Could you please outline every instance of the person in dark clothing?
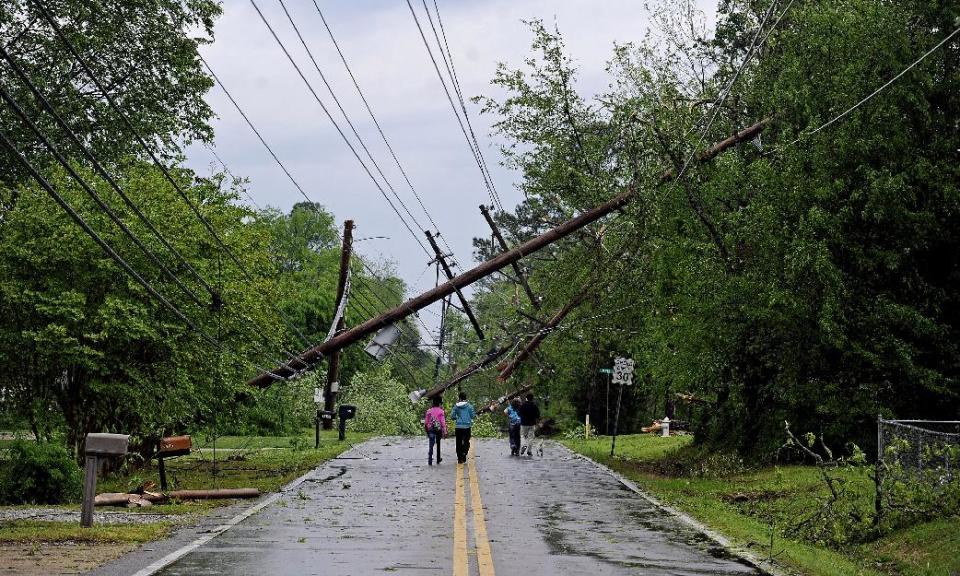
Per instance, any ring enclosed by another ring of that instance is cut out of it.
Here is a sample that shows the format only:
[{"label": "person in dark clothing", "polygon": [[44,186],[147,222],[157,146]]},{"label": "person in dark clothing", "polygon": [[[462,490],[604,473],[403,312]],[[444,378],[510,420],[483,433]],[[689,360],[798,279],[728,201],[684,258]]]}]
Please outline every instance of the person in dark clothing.
[{"label": "person in dark clothing", "polygon": [[531,393],[526,395],[526,401],[521,405],[519,410],[520,420],[520,430],[521,440],[520,455],[528,454],[529,458],[533,456],[532,442],[535,436],[535,427],[540,417],[540,412],[538,407],[534,401],[534,395]]}]

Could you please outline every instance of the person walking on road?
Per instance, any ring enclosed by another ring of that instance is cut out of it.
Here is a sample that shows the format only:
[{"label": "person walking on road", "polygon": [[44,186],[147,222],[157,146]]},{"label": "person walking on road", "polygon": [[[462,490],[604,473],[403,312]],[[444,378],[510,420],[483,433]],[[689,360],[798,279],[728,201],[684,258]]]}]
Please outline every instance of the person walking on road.
[{"label": "person walking on road", "polygon": [[521,406],[521,400],[514,398],[507,406],[503,413],[508,416],[509,422],[509,442],[511,450],[511,456],[515,456],[519,455],[520,447],[520,433],[521,419],[518,411]]},{"label": "person walking on road", "polygon": [[434,445],[436,445],[436,453],[437,457],[436,461],[438,465],[442,462],[441,453],[441,440],[447,436],[447,427],[445,413],[442,407],[442,399],[439,395],[432,398],[432,407],[427,410],[424,417],[424,425],[429,440],[428,459],[428,465],[432,466]]},{"label": "person walking on road", "polygon": [[471,431],[473,421],[476,416],[476,412],[474,408],[466,399],[467,397],[465,392],[459,392],[459,402],[456,403],[452,411],[452,415],[455,421],[456,450],[459,463],[465,463],[469,452]]},{"label": "person walking on road", "polygon": [[533,457],[533,449],[532,442],[535,436],[535,427],[540,417],[540,412],[538,407],[534,401],[534,395],[531,393],[526,395],[526,400],[519,408],[521,444],[520,451],[521,456],[525,454],[529,457]]}]

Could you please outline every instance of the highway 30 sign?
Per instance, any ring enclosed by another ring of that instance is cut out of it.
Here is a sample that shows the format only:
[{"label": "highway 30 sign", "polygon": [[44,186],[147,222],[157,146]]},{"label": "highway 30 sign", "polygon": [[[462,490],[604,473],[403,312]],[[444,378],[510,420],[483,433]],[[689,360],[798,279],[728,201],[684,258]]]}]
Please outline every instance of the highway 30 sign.
[{"label": "highway 30 sign", "polygon": [[618,384],[631,385],[634,368],[634,361],[629,358],[616,357],[613,369],[612,382]]}]

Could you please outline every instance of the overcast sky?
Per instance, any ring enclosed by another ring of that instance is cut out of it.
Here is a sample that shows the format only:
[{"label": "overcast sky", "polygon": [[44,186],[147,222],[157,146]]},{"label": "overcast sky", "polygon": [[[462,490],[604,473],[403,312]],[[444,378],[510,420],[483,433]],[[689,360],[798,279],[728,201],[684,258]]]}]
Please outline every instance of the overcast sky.
[{"label": "overcast sky", "polygon": [[[467,269],[473,265],[471,238],[490,234],[477,206],[489,201],[482,179],[431,62],[405,0],[365,0],[356,2],[317,0],[366,97],[418,193],[461,264]],[[391,260],[413,294],[432,287],[434,274],[424,272],[429,258],[399,220],[324,113],[260,19],[249,0],[225,0],[223,15],[216,24],[214,44],[200,48],[203,55],[309,196],[332,212],[339,223],[348,218],[356,222],[355,237],[387,236],[390,240],[366,240],[355,246],[363,255]],[[606,90],[609,80],[604,69],[615,42],[640,41],[648,27],[648,14],[639,0],[437,0],[464,96],[499,94],[490,84],[498,61],[517,68],[530,52],[530,34],[522,19],[541,18],[549,25],[557,24],[580,71],[578,90],[587,97]],[[278,167],[218,87],[206,97],[219,118],[214,122],[217,152],[233,173],[250,178],[249,192],[258,204],[288,209],[303,198]],[[397,169],[353,87],[311,0],[285,0],[313,55],[384,173],[416,218],[426,226],[430,224]],[[332,114],[352,139],[352,135],[296,37],[277,0],[255,0]],[[501,166],[497,140],[489,134],[493,118],[480,115],[477,106],[467,101],[469,113],[504,207],[511,210],[522,198],[515,186],[519,176]],[[197,145],[188,150],[189,166],[207,174],[214,160],[208,149]],[[432,40],[422,3],[412,0],[428,38]],[[714,2],[700,0],[712,22]],[[433,328],[435,317],[424,313],[423,320]]]}]

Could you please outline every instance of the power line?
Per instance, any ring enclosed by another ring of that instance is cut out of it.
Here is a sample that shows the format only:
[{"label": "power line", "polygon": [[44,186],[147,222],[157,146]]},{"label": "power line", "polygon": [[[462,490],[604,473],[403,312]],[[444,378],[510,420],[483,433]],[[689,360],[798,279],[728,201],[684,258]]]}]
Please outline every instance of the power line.
[{"label": "power line", "polygon": [[897,74],[882,85],[850,107],[828,121],[823,123],[812,131],[802,134],[792,141],[780,148],[781,149],[791,146],[803,139],[811,136],[832,125],[842,119],[879,94],[932,54],[960,32],[960,26],[952,32]]},{"label": "power line", "polygon": [[[206,305],[188,288],[184,285],[178,276],[162,263],[159,259],[123,222],[119,217],[93,189],[86,180],[77,173],[66,159],[46,137],[32,120],[6,90],[0,85],[0,95],[37,137],[58,162],[108,216],[140,250],[178,286],[188,295],[193,302],[202,307]],[[221,295],[217,292],[212,292],[214,306],[222,304]],[[91,162],[103,169],[94,156],[88,155]],[[50,107],[47,111],[61,121],[55,110]],[[149,220],[141,213],[141,217],[152,226]],[[71,138],[76,137],[64,126]],[[276,358],[268,357],[271,362],[276,362]],[[263,348],[257,345],[258,351],[263,352]],[[123,195],[122,191],[118,190],[119,194]],[[34,92],[41,98],[40,93]]]},{"label": "power line", "polygon": [[483,167],[477,149],[475,149],[462,120],[438,65],[417,15],[410,0],[405,0],[408,6],[415,22],[431,61],[440,80],[448,101],[455,115],[461,130],[474,157],[474,159],[480,171],[491,200],[495,205],[498,204],[496,195]]},{"label": "power line", "polygon": [[[307,202],[307,204],[319,219],[320,213],[317,204],[307,193],[283,162],[244,110],[206,60],[199,56],[202,62],[211,75],[215,82],[223,91],[248,126],[254,133],[260,142],[293,185]],[[358,252],[354,251],[355,256],[367,272],[377,280],[382,282],[372,268],[362,257]],[[389,307],[369,285],[363,276],[358,276],[356,281],[364,287],[386,307]],[[335,229],[335,234],[342,244],[343,240],[339,230]],[[214,151],[215,158],[226,168],[225,164]],[[398,297],[402,302],[404,294],[398,292]],[[256,201],[245,191],[247,195],[256,206]],[[429,331],[424,324],[424,329]]]},{"label": "power line", "polygon": [[[52,186],[29,161],[8,137],[5,131],[0,130],[0,140],[26,169],[30,174],[51,197],[73,220],[88,235],[100,246],[103,251],[152,296],[192,330],[198,334],[208,343],[216,349],[222,349],[222,343],[192,321],[176,306],[163,296],[111,247]],[[281,377],[254,364],[258,370],[276,379],[281,379]]]},{"label": "power line", "polygon": [[337,106],[342,116],[347,123],[357,141],[383,181],[418,229],[425,230],[400,197],[379,165],[373,157],[369,149],[350,118],[317,62],[285,4],[283,0],[278,0],[295,33],[331,97]]},{"label": "power line", "polygon": [[[4,48],[0,45],[0,54],[6,59],[13,70],[28,87],[34,96],[80,150],[106,182],[115,190],[127,206],[161,243],[169,251],[191,272],[215,300],[218,296],[193,267],[166,239],[140,209],[124,192],[118,184],[70,128],[56,110]],[[21,118],[40,139],[43,144],[108,215],[161,270],[193,301],[199,306],[205,305],[193,291],[182,283],[180,279],[148,248],[129,229],[105,203],[76,173],[68,163],[10,95],[4,91],[4,98]]]},{"label": "power line", "polygon": [[422,199],[407,174],[379,122],[364,94],[344,54],[316,0],[312,1],[342,62],[362,102],[389,152],[405,181],[430,223],[440,236],[447,250],[453,252],[449,245],[440,233],[439,226],[427,209]]},{"label": "power line", "polygon": [[[149,294],[163,305],[188,326],[202,336],[206,341],[215,346],[220,346],[219,342],[187,317],[180,309],[163,296],[110,246],[52,186],[29,161],[8,137],[5,131],[0,130],[0,140],[26,169],[31,175],[51,197],[102,249],[114,261],[131,277],[139,283]],[[0,92],[6,97],[6,92],[0,85]]]},{"label": "power line", "polygon": [[353,144],[346,135],[342,128],[332,115],[281,40],[254,0],[249,0],[276,42],[292,65],[339,134],[362,167],[411,235],[429,257],[429,252],[417,235],[386,193],[380,183],[360,156]]},{"label": "power line", "polygon": [[[774,0],[767,9],[754,35],[746,55],[723,91],[714,103],[709,121],[700,134],[696,143],[675,178],[674,182],[679,182],[682,177],[699,150],[699,149],[717,116],[722,105],[728,96],[733,86],[751,59],[757,47],[757,42],[767,21],[780,0]],[[773,27],[780,22],[779,17]]]},{"label": "power line", "polygon": [[476,153],[495,199],[498,209],[503,212],[503,206],[482,152],[466,107],[452,55],[440,14],[437,0],[433,0],[434,8],[437,15],[437,20],[443,39],[442,46],[426,0],[422,1],[429,23],[455,92],[458,98]]},{"label": "power line", "polygon": [[[197,295],[180,280],[138,236],[131,231],[123,221],[97,193],[74,169],[69,162],[46,137],[39,128],[1,84],[0,87],[0,96],[28,127],[57,161],[93,200],[137,247],[150,260],[168,277],[197,305],[202,307],[206,304],[201,301]],[[215,301],[218,296],[214,296]]]},{"label": "power line", "polygon": [[[161,171],[166,179],[173,187],[181,198],[186,202],[223,251],[231,258],[248,282],[254,283],[254,278],[234,253],[223,241],[210,222],[205,218],[196,205],[183,190],[170,173],[164,163],[159,160],[154,151],[116,102],[97,75],[93,71],[70,40],[66,36],[56,21],[40,0],[32,0],[62,43],[63,43],[84,72],[91,80],[111,107],[116,111],[123,123],[130,131],[154,163]],[[288,328],[296,333],[305,344],[312,345],[299,329],[289,321],[283,313],[269,300],[268,304],[283,321]]]}]

